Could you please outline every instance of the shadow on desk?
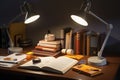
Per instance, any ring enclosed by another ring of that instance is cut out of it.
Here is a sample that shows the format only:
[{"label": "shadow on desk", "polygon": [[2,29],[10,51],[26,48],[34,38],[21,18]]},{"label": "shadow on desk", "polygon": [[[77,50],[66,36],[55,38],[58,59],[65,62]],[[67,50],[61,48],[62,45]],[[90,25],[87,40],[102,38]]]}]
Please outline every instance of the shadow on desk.
[{"label": "shadow on desk", "polygon": [[[23,76],[15,75],[7,74],[9,75],[4,74],[6,75],[0,74],[0,80],[53,80],[46,77],[47,78],[39,78],[28,76]],[[58,78],[58,80],[59,80],[59,79]]]},{"label": "shadow on desk", "polygon": [[115,78],[115,80],[120,80],[120,65],[119,68],[117,72],[117,74]]},{"label": "shadow on desk", "polygon": [[47,76],[45,77],[46,76],[41,77],[43,76],[39,77],[38,77],[31,75],[27,76],[29,75],[21,75],[17,74],[19,75],[15,74],[8,74],[10,73],[6,74],[8,72],[5,73],[0,73],[0,80],[74,80],[72,79],[66,79],[56,78],[52,78]]}]

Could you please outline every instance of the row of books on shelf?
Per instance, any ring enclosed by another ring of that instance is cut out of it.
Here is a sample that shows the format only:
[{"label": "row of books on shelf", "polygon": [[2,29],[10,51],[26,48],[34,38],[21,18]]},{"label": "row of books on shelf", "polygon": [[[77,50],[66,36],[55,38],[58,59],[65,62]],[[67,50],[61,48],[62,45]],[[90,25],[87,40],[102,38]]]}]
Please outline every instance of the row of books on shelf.
[{"label": "row of books on shelf", "polygon": [[105,36],[105,34],[103,33],[100,34],[100,33],[86,29],[82,29],[76,32],[77,31],[73,31],[75,30],[71,28],[66,28],[62,30],[61,31],[61,38],[63,38],[62,42],[62,46],[64,46],[61,48],[69,49],[69,48],[74,50],[74,54],[80,54],[89,56],[92,55],[97,55],[98,52],[101,47],[102,44]]},{"label": "row of books on shelf", "polygon": [[80,55],[78,54],[90,56],[97,55],[98,51],[99,51],[104,40],[105,34],[103,33],[100,34],[100,33],[86,29],[82,29],[78,31],[74,31],[74,29],[70,28],[64,28],[66,29],[62,29],[60,32],[60,39],[58,40],[50,41],[46,41],[43,39],[38,41],[37,45],[36,45],[34,50],[32,51],[36,53],[35,54],[43,55],[47,56],[45,55],[49,55],[51,56],[59,54],[61,51],[61,49],[72,49],[74,50],[74,54]]}]

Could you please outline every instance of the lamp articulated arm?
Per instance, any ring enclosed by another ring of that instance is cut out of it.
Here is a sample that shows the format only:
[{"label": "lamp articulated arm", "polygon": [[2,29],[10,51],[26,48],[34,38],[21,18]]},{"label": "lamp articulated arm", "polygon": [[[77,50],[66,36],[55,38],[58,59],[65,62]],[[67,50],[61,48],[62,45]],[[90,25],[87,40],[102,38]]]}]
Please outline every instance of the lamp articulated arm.
[{"label": "lamp articulated arm", "polygon": [[98,57],[101,58],[102,58],[102,54],[108,39],[110,35],[111,31],[113,27],[113,25],[111,24],[109,24],[99,17],[94,14],[93,12],[89,11],[88,10],[88,14],[89,14],[93,16],[103,23],[107,26],[108,31],[105,38],[100,50],[98,52]]}]

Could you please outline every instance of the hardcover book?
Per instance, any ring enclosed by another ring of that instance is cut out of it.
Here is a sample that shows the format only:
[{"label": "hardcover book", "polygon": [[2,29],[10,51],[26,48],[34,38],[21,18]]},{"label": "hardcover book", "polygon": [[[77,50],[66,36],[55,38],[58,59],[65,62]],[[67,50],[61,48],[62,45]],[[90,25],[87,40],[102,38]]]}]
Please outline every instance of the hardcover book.
[{"label": "hardcover book", "polygon": [[41,70],[51,72],[60,74],[64,74],[66,72],[75,65],[78,61],[74,59],[63,56],[61,56],[57,58],[53,57],[39,57],[41,60],[41,62],[34,64],[32,60],[27,62],[24,64],[20,65],[19,69],[20,68],[34,70],[38,70],[36,71]]},{"label": "hardcover book", "polygon": [[47,47],[39,46],[35,46],[35,49],[40,50],[48,51],[55,52],[59,51],[60,49],[61,48],[57,48]]},{"label": "hardcover book", "polygon": [[56,55],[60,54],[61,51],[53,52],[49,51],[41,50],[40,50],[35,49],[31,51],[34,52],[34,55],[43,56],[58,56]]},{"label": "hardcover book", "polygon": [[96,32],[90,31],[87,33],[86,40],[86,55],[89,56],[96,56],[98,51],[97,48],[98,50],[98,40],[99,34]]},{"label": "hardcover book", "polygon": [[73,34],[74,38],[73,41],[73,45],[74,43],[73,47],[75,54],[79,54],[86,55],[86,32],[89,30],[86,29],[82,29],[78,31]]},{"label": "hardcover book", "polygon": [[81,48],[80,43],[80,36],[79,32],[76,32],[74,39],[75,39],[74,42],[74,50],[76,55],[82,54],[80,52],[80,46]]},{"label": "hardcover book", "polygon": [[81,65],[77,65],[73,67],[73,70],[90,76],[95,76],[102,73],[102,70],[99,68],[88,65],[84,64],[79,64]]},{"label": "hardcover book", "polygon": [[55,44],[57,45],[51,44],[38,43],[37,46],[40,46],[53,48],[60,48],[60,44]]},{"label": "hardcover book", "polygon": [[72,28],[71,27],[67,27],[63,29],[62,28],[60,35],[62,40],[61,41],[61,47],[64,48],[71,48],[71,45],[68,43],[71,43],[72,33]]}]

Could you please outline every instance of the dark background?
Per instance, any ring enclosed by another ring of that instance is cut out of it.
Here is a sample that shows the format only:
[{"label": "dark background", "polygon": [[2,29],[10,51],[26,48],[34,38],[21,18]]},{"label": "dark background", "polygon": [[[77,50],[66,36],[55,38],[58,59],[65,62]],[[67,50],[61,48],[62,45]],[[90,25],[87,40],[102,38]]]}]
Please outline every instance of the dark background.
[{"label": "dark background", "polygon": [[[27,0],[34,8],[40,15],[40,19],[37,21],[33,23],[26,25],[27,26],[26,29],[27,37],[32,39],[34,44],[36,45],[39,40],[44,38],[44,34],[47,33],[48,28],[51,32],[56,34],[56,38],[57,37],[61,36],[59,35],[60,29],[64,28],[65,27],[72,27],[77,29],[82,27],[81,26],[75,23],[69,18],[69,14],[79,9],[83,1],[84,0]],[[114,55],[120,55],[120,17],[119,0],[92,0],[92,4],[91,11],[95,13],[96,15],[100,17],[107,22],[113,24],[114,27],[112,31],[106,46],[105,51],[104,49],[105,54],[110,54],[112,53]],[[2,26],[4,24],[8,24],[14,17],[20,13],[20,5],[22,5],[24,0],[1,0],[0,3],[0,26]],[[92,17],[93,16],[88,15],[89,24],[88,28],[92,30],[94,30],[98,32],[106,32],[106,26],[102,23]]]}]

